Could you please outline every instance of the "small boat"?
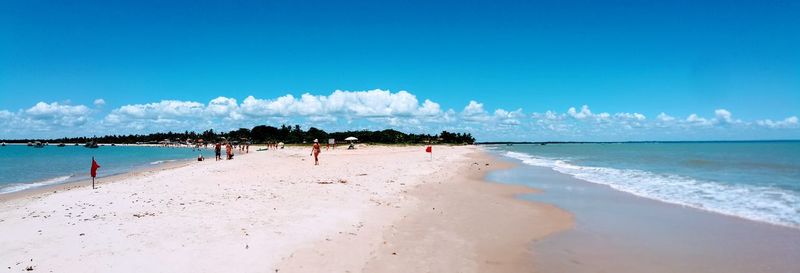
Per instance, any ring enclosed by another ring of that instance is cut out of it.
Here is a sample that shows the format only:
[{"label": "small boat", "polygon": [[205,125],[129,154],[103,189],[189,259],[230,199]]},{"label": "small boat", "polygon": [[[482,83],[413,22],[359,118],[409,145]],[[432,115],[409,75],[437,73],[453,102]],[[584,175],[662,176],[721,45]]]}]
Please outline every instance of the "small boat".
[{"label": "small boat", "polygon": [[6,145],[5,141],[4,143],[3,141],[0,145],[0,146],[5,147]]},{"label": "small boat", "polygon": [[79,144],[78,143],[74,143],[74,146],[79,146]]},{"label": "small boat", "polygon": [[46,146],[42,143],[42,142],[36,141],[33,146],[35,148],[42,148]]},{"label": "small boat", "polygon": [[32,142],[28,142],[27,145],[28,146],[34,146]]},{"label": "small boat", "polygon": [[63,147],[67,146],[63,143],[61,143],[56,146],[58,147]]},{"label": "small boat", "polygon": [[97,148],[100,146],[94,141],[89,141],[91,142],[87,142],[84,146],[84,147],[89,148]]}]

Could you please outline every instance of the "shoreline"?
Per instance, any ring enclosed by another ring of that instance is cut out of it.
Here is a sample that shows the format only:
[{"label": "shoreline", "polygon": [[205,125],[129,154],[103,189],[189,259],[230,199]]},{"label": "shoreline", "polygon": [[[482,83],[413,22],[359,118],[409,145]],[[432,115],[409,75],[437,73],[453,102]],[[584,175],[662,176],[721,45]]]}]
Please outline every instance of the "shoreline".
[{"label": "shoreline", "polygon": [[534,244],[534,253],[544,262],[541,266],[541,272],[751,272],[794,272],[800,269],[800,263],[791,257],[800,254],[800,229],[742,218],[651,199],[616,190],[605,185],[583,180],[546,167],[523,164],[519,169],[498,171],[492,175],[492,180],[505,184],[522,185],[545,189],[544,194],[523,196],[525,200],[554,204],[575,215],[575,228],[550,236]]},{"label": "shoreline", "polygon": [[[24,189],[0,194],[0,202],[10,201],[16,199],[43,196],[63,191],[68,191],[73,189],[87,187],[91,186],[91,179],[82,179],[80,180],[63,182]],[[143,166],[138,168],[134,168],[126,172],[105,176],[97,177],[95,183],[98,188],[102,185],[118,181],[135,177],[144,173],[149,173],[187,166],[194,162],[194,160],[186,159],[167,162],[162,163],[151,166]]]},{"label": "shoreline", "polygon": [[[569,229],[573,226],[572,214],[550,204],[521,199],[521,195],[541,193],[536,189],[521,185],[509,185],[494,183],[486,179],[489,172],[517,167],[512,163],[503,161],[479,147],[458,163],[457,171],[434,174],[426,182],[407,191],[407,199],[396,208],[402,211],[372,211],[373,217],[390,218],[377,226],[361,225],[357,237],[352,233],[337,234],[307,245],[301,250],[293,254],[279,266],[281,271],[298,272],[342,271],[349,272],[536,272],[536,258],[532,253],[532,244],[536,241]],[[348,245],[348,255],[336,255],[341,249],[340,244]],[[364,262],[363,256],[370,257]]]},{"label": "shoreline", "polygon": [[[180,167],[196,162],[196,158],[185,158],[181,159],[171,159],[158,164],[152,164],[135,166],[125,171],[105,176],[100,176],[96,179],[97,185],[104,183],[108,183],[127,178],[138,173],[155,171]],[[84,184],[91,185],[91,178],[84,178],[82,179],[59,182],[40,186],[36,186],[15,191],[0,193],[0,202],[16,198],[22,198],[37,194],[55,191],[69,190],[73,188],[79,187]],[[119,144],[114,147],[143,147],[166,148],[162,145],[146,144]],[[39,183],[46,180],[38,180],[18,183],[23,184]],[[179,147],[165,147],[168,148],[179,148],[188,149],[193,147],[188,146],[184,147]],[[209,148],[204,148],[199,148],[205,150],[213,149],[213,147]],[[15,145],[23,146],[26,144],[12,144]],[[242,156],[247,154],[236,154]],[[100,172],[103,172],[101,166]],[[259,147],[254,145],[256,149]]]},{"label": "shoreline", "polygon": [[[525,162],[530,159],[540,160],[535,157],[531,157],[527,154],[512,151],[512,153],[520,155],[510,155],[498,154],[498,156],[506,157],[521,162],[526,165],[545,168],[551,171],[568,176],[581,181],[608,188],[618,192],[664,204],[684,208],[688,208],[720,216],[735,218],[741,220],[774,226],[793,229],[800,230],[800,224],[792,220],[754,217],[753,214],[749,214],[739,211],[731,211],[731,207],[720,207],[706,206],[702,203],[695,203],[682,199],[670,199],[662,196],[645,193],[628,188],[621,187],[617,184],[608,182],[602,179],[599,181],[584,177],[580,177],[580,173],[576,173],[562,170],[549,164],[541,164],[537,163],[531,164]],[[576,166],[579,168],[607,168],[605,167],[596,167]],[[628,180],[625,178],[615,178],[615,180]],[[617,171],[614,167],[610,167],[610,169]],[[634,170],[646,173],[648,171]],[[781,204],[772,204],[775,205],[783,205]],[[624,168],[623,171],[628,171]],[[747,188],[742,190],[748,190]]]}]

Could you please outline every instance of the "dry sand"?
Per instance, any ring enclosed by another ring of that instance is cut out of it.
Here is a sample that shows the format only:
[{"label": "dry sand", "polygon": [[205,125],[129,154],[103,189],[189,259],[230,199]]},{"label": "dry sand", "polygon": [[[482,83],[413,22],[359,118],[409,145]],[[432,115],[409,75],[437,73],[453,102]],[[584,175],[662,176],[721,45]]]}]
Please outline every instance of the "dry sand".
[{"label": "dry sand", "polygon": [[434,147],[434,161],[429,161],[421,146],[403,147],[370,146],[359,150],[322,151],[320,166],[314,166],[309,149],[291,148],[238,155],[235,160],[216,162],[212,160],[121,177],[112,183],[101,183],[98,190],[86,186],[64,189],[56,193],[39,191],[0,201],[0,268],[13,272],[31,268],[38,272],[494,272],[524,272],[533,270],[530,242],[569,227],[572,221],[569,214],[552,206],[515,200],[514,195],[531,191],[527,188],[486,183],[481,180],[488,169],[503,167],[476,147]]}]

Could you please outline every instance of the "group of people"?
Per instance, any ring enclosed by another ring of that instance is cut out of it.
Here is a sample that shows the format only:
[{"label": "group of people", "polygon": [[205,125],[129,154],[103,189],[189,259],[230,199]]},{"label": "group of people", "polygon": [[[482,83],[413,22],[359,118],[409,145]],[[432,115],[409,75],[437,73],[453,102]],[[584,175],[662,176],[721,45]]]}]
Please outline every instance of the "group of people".
[{"label": "group of people", "polygon": [[282,149],[284,148],[283,144],[284,146],[283,142],[267,142],[266,145],[267,149]]},{"label": "group of people", "polygon": [[[238,149],[242,152],[249,153],[249,144],[242,144],[236,145],[229,142],[224,143],[226,154],[226,160],[232,160],[234,157],[234,149]],[[221,152],[223,143],[217,142],[214,147],[215,153],[215,161],[223,160],[221,156]]]},{"label": "group of people", "polygon": [[[238,149],[242,152],[249,153],[249,143],[236,145],[226,141],[224,144],[221,142],[216,142],[214,145],[215,157],[215,161],[223,160],[221,155],[223,145],[225,146],[226,156],[226,160],[232,160],[234,157],[234,149]],[[311,155],[314,157],[315,165],[319,165],[319,155],[321,152],[321,147],[319,143],[318,139],[314,139],[312,147]],[[282,145],[277,144],[273,143],[268,143],[266,147],[275,149],[282,148]],[[202,154],[199,154],[197,161],[204,161]]]}]

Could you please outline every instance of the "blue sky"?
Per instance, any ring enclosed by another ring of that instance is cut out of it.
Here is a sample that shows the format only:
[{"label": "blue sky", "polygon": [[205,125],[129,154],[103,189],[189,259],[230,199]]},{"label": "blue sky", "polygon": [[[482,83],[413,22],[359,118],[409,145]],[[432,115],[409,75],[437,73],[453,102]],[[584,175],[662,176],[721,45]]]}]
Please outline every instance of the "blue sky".
[{"label": "blue sky", "polygon": [[215,3],[200,1],[79,1],[71,4],[54,1],[9,1],[0,7],[0,138],[72,136],[113,133],[142,133],[166,130],[226,130],[258,124],[296,123],[330,130],[395,128],[411,132],[470,131],[481,140],[684,140],[707,139],[798,139],[800,135],[800,4],[793,1],[602,1],[354,1],[350,2],[304,1]]}]

